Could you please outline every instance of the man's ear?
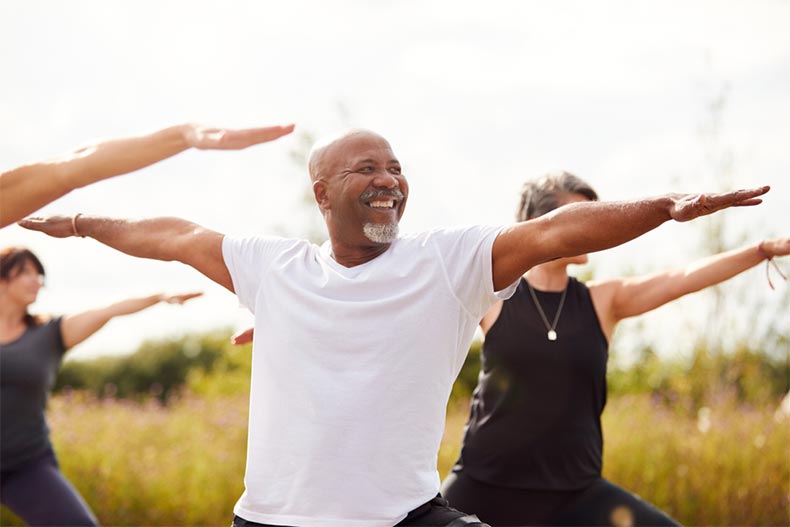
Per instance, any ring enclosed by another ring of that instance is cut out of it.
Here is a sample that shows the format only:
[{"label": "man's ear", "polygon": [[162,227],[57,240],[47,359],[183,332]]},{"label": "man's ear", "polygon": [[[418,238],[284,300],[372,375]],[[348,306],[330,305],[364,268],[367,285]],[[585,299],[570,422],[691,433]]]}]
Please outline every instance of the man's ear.
[{"label": "man's ear", "polygon": [[318,180],[312,183],[312,188],[315,199],[322,213],[330,209],[327,187],[324,181]]}]

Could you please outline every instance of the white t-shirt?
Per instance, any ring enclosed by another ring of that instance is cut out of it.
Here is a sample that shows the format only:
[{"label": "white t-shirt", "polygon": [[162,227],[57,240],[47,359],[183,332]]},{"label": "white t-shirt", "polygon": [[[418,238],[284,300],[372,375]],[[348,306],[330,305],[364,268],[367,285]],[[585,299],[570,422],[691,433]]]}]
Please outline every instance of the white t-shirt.
[{"label": "white t-shirt", "polygon": [[240,302],[255,314],[247,460],[244,491],[233,512],[251,522],[309,527],[390,527],[404,518],[409,511],[436,496],[440,485],[436,462],[444,427],[446,403],[481,316],[497,300],[511,296],[515,284],[499,294],[493,291],[491,249],[501,227],[473,227],[434,231],[398,238],[385,253],[366,263],[348,269],[332,259],[329,242],[320,247],[301,240],[274,238],[223,238],[223,255]]}]

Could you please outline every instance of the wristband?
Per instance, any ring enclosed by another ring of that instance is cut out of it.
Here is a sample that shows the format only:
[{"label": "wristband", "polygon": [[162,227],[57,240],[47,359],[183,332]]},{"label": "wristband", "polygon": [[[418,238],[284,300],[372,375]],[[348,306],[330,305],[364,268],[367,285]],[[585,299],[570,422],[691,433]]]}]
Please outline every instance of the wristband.
[{"label": "wristband", "polygon": [[768,255],[768,254],[763,247],[763,245],[764,241],[762,241],[758,243],[757,250],[761,257],[765,260],[771,260],[772,257]]},{"label": "wristband", "polygon": [[82,214],[80,213],[76,213],[71,219],[72,233],[74,237],[79,237],[84,238],[85,236],[80,234],[78,231],[76,222],[77,218]]},{"label": "wristband", "polygon": [[787,278],[773,259],[773,256],[769,256],[763,247],[763,241],[761,241],[757,247],[758,252],[761,256],[766,262],[766,278],[769,285],[773,291],[775,289],[774,285],[771,280],[770,273],[770,268],[772,264],[773,266],[781,278],[785,281],[787,281]]}]

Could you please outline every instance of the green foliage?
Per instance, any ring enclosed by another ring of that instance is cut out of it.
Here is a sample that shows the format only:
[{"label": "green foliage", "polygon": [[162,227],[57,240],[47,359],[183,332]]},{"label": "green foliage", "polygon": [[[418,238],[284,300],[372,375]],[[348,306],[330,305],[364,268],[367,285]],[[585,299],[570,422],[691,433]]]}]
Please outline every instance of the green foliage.
[{"label": "green foliage", "polygon": [[728,399],[747,404],[762,405],[774,401],[789,390],[790,363],[784,358],[777,355],[769,355],[740,343],[732,354],[712,351],[700,341],[695,347],[690,359],[661,360],[651,348],[644,348],[640,353],[640,359],[633,365],[627,368],[611,368],[608,376],[609,392],[611,396],[627,394],[649,394],[676,409],[684,409],[692,412],[717,400]]},{"label": "green foliage", "polygon": [[[738,344],[732,353],[723,353],[711,350],[701,341],[696,344],[691,358],[661,359],[650,346],[640,349],[638,360],[626,367],[613,366],[611,361],[608,375],[609,395],[614,396],[629,394],[649,394],[678,410],[694,411],[712,401],[727,398],[744,404],[762,405],[774,401],[790,390],[790,343],[786,338],[771,349],[785,349],[789,352],[784,356],[778,353],[768,354],[742,343]],[[454,386],[450,398],[452,402],[461,401],[470,397],[477,384],[481,361],[480,357],[482,342],[474,341]]]},{"label": "green foliage", "polygon": [[481,364],[481,357],[482,341],[476,340],[472,342],[465,361],[453,386],[450,399],[453,401],[464,400],[469,398],[477,385]]},{"label": "green foliage", "polygon": [[55,387],[55,393],[66,389],[88,390],[98,397],[139,398],[152,394],[164,402],[172,393],[186,382],[190,372],[209,371],[217,360],[224,356],[229,344],[229,331],[224,330],[200,335],[188,335],[184,337],[144,342],[134,354],[121,357],[104,357],[87,361],[68,361],[63,365]]},{"label": "green foliage", "polygon": [[216,361],[211,369],[191,369],[186,382],[188,392],[212,399],[229,396],[245,395],[249,393],[251,374],[252,345],[234,346],[228,343],[221,357]]},{"label": "green foliage", "polygon": [[[146,342],[132,355],[121,357],[105,357],[87,361],[69,361],[64,364],[55,387],[56,393],[65,389],[88,390],[98,397],[139,398],[154,395],[164,402],[175,391],[185,385],[194,393],[210,396],[248,393],[251,368],[251,346],[232,346],[229,341],[230,331],[222,331]],[[681,400],[687,410],[693,411],[713,399],[727,396],[744,403],[762,404],[790,390],[790,342],[782,336],[771,349],[785,349],[789,352],[768,354],[740,343],[732,354],[712,351],[701,341],[696,344],[691,358],[662,359],[649,347],[643,347],[636,362],[624,368],[610,365],[608,378],[610,395],[649,393],[676,407]],[[470,397],[478,382],[482,342],[476,340],[472,344],[451,394],[451,401],[465,400]]]}]

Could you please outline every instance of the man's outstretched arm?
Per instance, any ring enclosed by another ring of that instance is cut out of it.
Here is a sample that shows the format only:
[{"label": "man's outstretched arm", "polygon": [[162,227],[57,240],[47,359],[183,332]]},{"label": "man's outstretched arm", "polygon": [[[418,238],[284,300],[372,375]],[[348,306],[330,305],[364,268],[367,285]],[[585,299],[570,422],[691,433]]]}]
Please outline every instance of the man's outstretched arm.
[{"label": "man's outstretched arm", "polygon": [[503,230],[495,241],[492,253],[493,277],[495,290],[502,290],[535,265],[561,257],[572,256],[607,249],[629,241],[657,227],[668,220],[687,221],[734,206],[749,206],[761,203],[759,197],[767,192],[770,187],[766,186],[756,189],[714,194],[677,194],[631,201],[613,202],[584,202],[569,204],[541,217],[517,224]]},{"label": "man's outstretched arm", "polygon": [[19,222],[20,226],[60,238],[75,236],[91,237],[108,246],[132,256],[165,261],[179,261],[194,268],[215,282],[234,292],[231,278],[222,254],[222,242],[224,235],[183,219],[172,217],[166,217],[138,220],[130,220],[78,215],[76,216],[54,216],[46,218],[35,217],[27,218]]},{"label": "man's outstretched arm", "polygon": [[212,128],[191,124],[170,127],[150,134],[105,141],[78,149],[66,155],[46,161],[23,166],[0,173],[0,229],[75,189],[105,179],[137,170],[172,156],[189,148],[237,150],[276,139],[291,132],[294,125],[234,130]]}]

